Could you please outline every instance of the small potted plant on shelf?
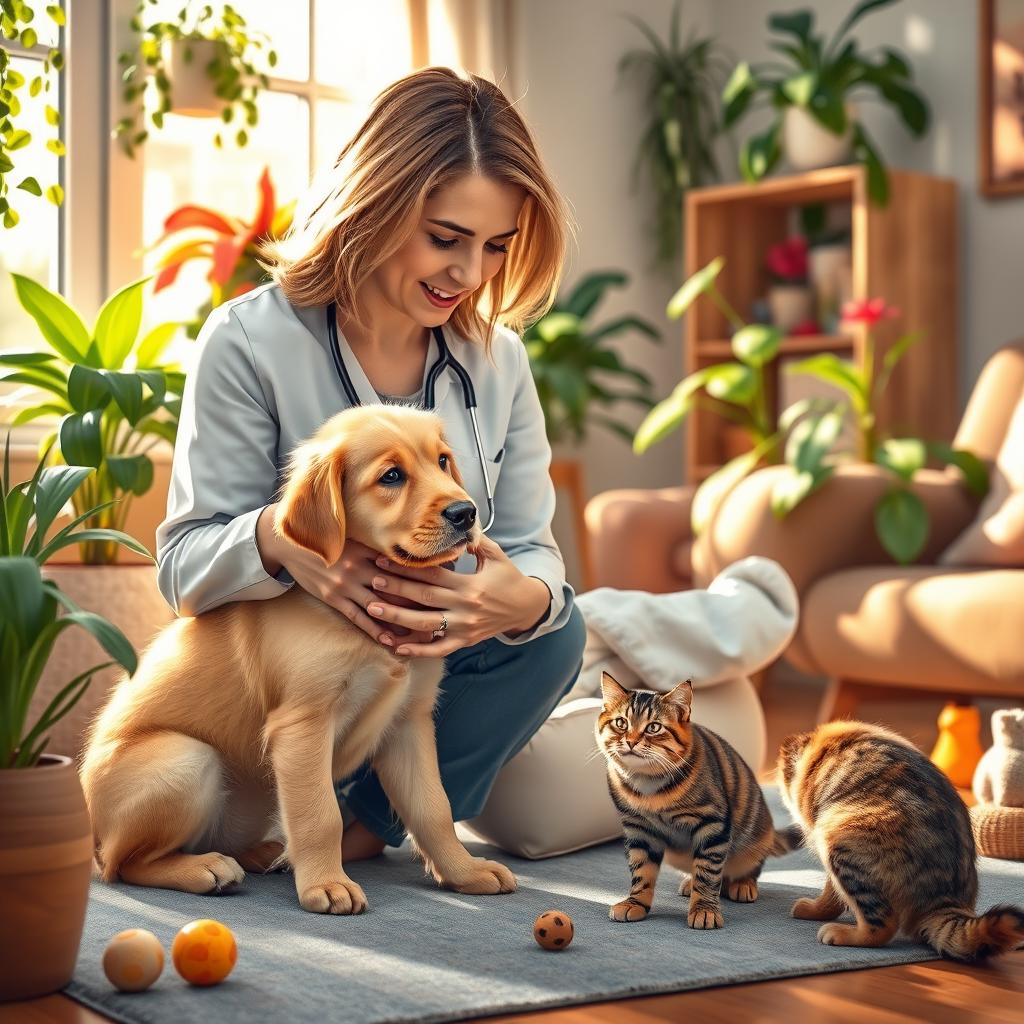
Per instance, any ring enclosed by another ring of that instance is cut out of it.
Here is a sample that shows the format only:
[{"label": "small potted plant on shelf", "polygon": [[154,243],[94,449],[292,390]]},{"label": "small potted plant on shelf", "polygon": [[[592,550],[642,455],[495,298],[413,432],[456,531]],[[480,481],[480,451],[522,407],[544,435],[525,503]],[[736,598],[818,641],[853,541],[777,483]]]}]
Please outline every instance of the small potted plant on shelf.
[{"label": "small potted plant on shelf", "polygon": [[149,118],[152,129],[161,130],[165,114],[172,112],[193,116],[220,117],[225,129],[215,132],[214,145],[221,147],[227,130],[239,147],[248,143],[248,129],[256,126],[259,118],[258,101],[261,89],[269,86],[269,76],[256,65],[265,58],[267,67],[274,68],[278,59],[266,34],[252,30],[242,16],[229,4],[215,4],[186,0],[175,16],[166,19],[156,7],[158,0],[140,0],[130,26],[138,35],[137,47],[119,54],[123,101],[128,112],[118,121],[113,131],[130,157],[148,138],[149,130],[144,124],[146,114],[145,99],[148,90],[156,94]]},{"label": "small potted plant on shelf", "polygon": [[771,281],[768,293],[768,303],[772,324],[784,335],[788,335],[796,328],[814,319],[813,294],[808,283],[808,251],[807,240],[802,236],[795,236],[769,247],[765,260],[765,265]]},{"label": "small potted plant on shelf", "polygon": [[[181,327],[177,323],[162,324],[140,337],[144,279],[117,291],[103,306],[91,331],[64,298],[23,275],[13,275],[18,300],[37,325],[47,347],[24,351],[0,351],[0,382],[25,385],[22,397],[37,397],[12,419],[15,426],[47,416],[57,423],[44,439],[51,461],[93,469],[69,497],[77,517],[85,516],[88,528],[76,538],[80,564],[48,562],[46,575],[83,607],[104,611],[139,647],[144,645],[156,629],[173,617],[157,586],[152,563],[115,565],[121,545],[111,542],[108,530],[124,531],[133,499],[148,492],[154,481],[153,447],[174,444],[185,376],[178,364],[163,361],[164,350]],[[74,666],[92,655],[89,635],[68,634],[61,637],[38,689],[39,700],[49,699]],[[84,700],[99,703],[115,673],[101,672]],[[58,723],[54,737],[64,745],[71,740]]]},{"label": "small potted plant on shelf", "polygon": [[[876,409],[900,360],[921,337],[915,332],[903,336],[887,350],[878,368],[872,329],[880,320],[900,315],[880,298],[847,304],[843,312],[843,324],[866,331],[865,354],[860,367],[831,353],[819,354],[786,368],[790,373],[809,375],[841,389],[847,400],[836,407],[807,416],[793,431],[786,448],[786,462],[792,470],[777,483],[772,499],[773,512],[781,518],[825,484],[838,466],[851,461],[878,465],[890,475],[891,485],[876,506],[874,519],[877,536],[885,550],[900,564],[912,563],[924,549],[930,528],[926,505],[909,489],[916,473],[930,461],[957,467],[970,491],[982,498],[988,489],[988,469],[973,453],[913,437],[893,438],[880,435]],[[854,453],[835,450],[846,416],[853,416],[857,441]]]},{"label": "small potted plant on shelf", "polygon": [[848,33],[864,15],[898,0],[861,0],[830,40],[814,31],[814,12],[808,10],[772,15],[767,24],[779,37],[770,46],[783,57],[757,66],[744,62],[737,65],[723,93],[725,126],[732,126],[760,99],[775,111],[767,129],[742,143],[739,167],[746,181],[757,182],[772,170],[784,152],[792,168],[805,170],[846,162],[851,156],[867,167],[868,191],[873,200],[883,204],[888,198],[888,182],[884,165],[858,114],[852,98],[861,91],[873,92],[894,108],[907,128],[918,138],[927,131],[930,119],[928,104],[913,84],[913,73],[905,56],[889,45],[871,53],[862,53]]},{"label": "small potted plant on shelf", "polygon": [[[22,92],[27,78],[11,65],[11,51],[0,45],[0,167],[0,214],[4,228],[14,228],[19,222],[19,215],[12,203],[11,185],[17,158],[10,155],[32,145],[32,133],[24,126],[36,119],[23,115]],[[64,143],[59,137],[60,113],[53,105],[44,102],[43,94],[49,94],[53,84],[50,74],[51,67],[59,72],[64,68],[64,57],[60,50],[51,48],[42,62],[42,74],[33,77],[28,83],[27,92],[31,102],[42,103],[46,124],[55,130],[54,136],[45,142],[46,149],[59,158],[65,155]],[[38,32],[32,25],[35,11],[22,0],[5,0],[0,7],[0,32],[5,39],[16,40],[27,50],[33,50],[38,44]],[[22,192],[38,197],[44,196],[44,190],[35,177],[16,175],[21,179],[15,187]],[[63,202],[64,194],[62,186],[56,181],[45,188],[45,197],[58,207]],[[48,5],[45,12],[55,26],[62,27],[67,19],[61,6]]]},{"label": "small potted plant on shelf", "polygon": [[250,223],[206,207],[188,204],[173,211],[164,221],[164,233],[150,248],[164,250],[157,263],[154,293],[172,286],[184,264],[196,259],[209,260],[211,264],[207,278],[211,291],[209,300],[198,310],[195,318],[185,326],[193,339],[213,308],[258,286],[268,275],[259,261],[260,248],[265,242],[283,237],[291,225],[295,200],[277,207],[274,187],[270,177],[269,168],[265,168],[259,182],[259,194],[255,215]]},{"label": "small potted plant on shelf", "polygon": [[720,256],[689,278],[668,303],[667,316],[678,320],[701,295],[707,295],[717,305],[733,329],[730,345],[737,360],[704,367],[684,378],[666,399],[655,405],[636,431],[632,447],[640,455],[679,427],[695,409],[709,410],[740,429],[747,437],[741,451],[727,453],[727,460],[698,486],[691,508],[691,526],[696,536],[702,533],[724,497],[759,465],[781,462],[783,442],[789,430],[808,414],[831,408],[832,403],[810,398],[793,404],[776,418],[771,410],[766,383],[767,368],[776,359],[784,335],[777,326],[745,323],[720,292],[715,281],[726,263]]},{"label": "small potted plant on shelf", "polygon": [[[0,484],[0,677],[0,873],[0,898],[5,933],[12,937],[0,962],[0,992],[6,999],[27,999],[57,991],[71,981],[85,916],[93,856],[92,834],[84,798],[73,759],[45,751],[55,725],[75,707],[97,672],[115,664],[132,675],[136,669],[136,654],[124,634],[104,617],[82,609],[41,570],[60,549],[92,539],[123,545],[149,558],[146,548],[119,531],[82,526],[98,510],[90,508],[56,533],[51,531],[63,506],[95,472],[91,467],[46,466],[43,455],[29,481],[11,484],[8,435]],[[40,680],[59,635],[77,631],[93,638],[112,659],[88,668],[83,662],[62,678],[59,690],[34,715],[31,710]]]}]

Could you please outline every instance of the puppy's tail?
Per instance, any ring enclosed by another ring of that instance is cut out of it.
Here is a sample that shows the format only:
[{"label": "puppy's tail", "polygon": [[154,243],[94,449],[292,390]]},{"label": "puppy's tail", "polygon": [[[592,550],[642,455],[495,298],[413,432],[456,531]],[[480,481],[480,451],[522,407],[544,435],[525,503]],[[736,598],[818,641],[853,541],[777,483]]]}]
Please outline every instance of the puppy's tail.
[{"label": "puppy's tail", "polygon": [[978,916],[965,907],[945,907],[932,911],[921,920],[918,927],[919,936],[941,954],[961,961],[973,961],[1005,953],[1024,946],[1024,909],[1010,905],[999,905]]},{"label": "puppy's tail", "polygon": [[804,837],[802,829],[797,824],[792,824],[783,829],[775,829],[773,837],[772,846],[769,852],[771,856],[780,856],[804,846]]}]

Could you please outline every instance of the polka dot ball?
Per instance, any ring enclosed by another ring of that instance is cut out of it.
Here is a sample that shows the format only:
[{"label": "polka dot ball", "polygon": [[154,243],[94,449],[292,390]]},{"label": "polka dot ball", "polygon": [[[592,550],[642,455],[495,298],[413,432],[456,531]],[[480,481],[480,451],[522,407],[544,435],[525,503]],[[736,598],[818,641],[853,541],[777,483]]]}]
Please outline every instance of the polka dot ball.
[{"label": "polka dot ball", "polygon": [[172,948],[172,962],[179,975],[192,985],[207,986],[221,982],[230,974],[237,960],[237,948],[234,936],[230,929],[221,923],[210,919],[200,919],[185,925],[175,937]]},{"label": "polka dot ball", "polygon": [[138,992],[147,989],[159,978],[164,966],[164,952],[159,940],[152,932],[142,929],[129,929],[116,934],[107,945],[102,958],[102,967],[109,981],[118,989],[125,992]]},{"label": "polka dot ball", "polygon": [[551,951],[557,951],[566,948],[572,941],[574,934],[574,928],[571,918],[563,912],[556,910],[549,910],[538,916],[534,923],[534,938],[542,948]]}]

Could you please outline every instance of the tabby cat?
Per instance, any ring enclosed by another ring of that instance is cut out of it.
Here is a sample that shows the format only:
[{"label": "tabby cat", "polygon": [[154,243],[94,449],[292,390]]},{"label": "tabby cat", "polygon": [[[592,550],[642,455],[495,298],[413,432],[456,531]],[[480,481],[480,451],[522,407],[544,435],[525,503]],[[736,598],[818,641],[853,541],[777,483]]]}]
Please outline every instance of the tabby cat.
[{"label": "tabby cat", "polygon": [[[973,911],[978,889],[975,846],[967,808],[946,776],[903,737],[877,726],[841,720],[787,739],[779,752],[778,767],[784,801],[804,827],[810,845],[816,849],[827,872],[824,890],[818,898],[797,900],[791,911],[795,918],[828,922],[818,930],[818,941],[828,945],[881,947],[899,932],[926,942],[941,954],[970,961],[1024,945],[1024,909],[1000,905],[978,917]],[[856,924],[833,923],[847,908],[853,913]]]},{"label": "tabby cat", "polygon": [[629,897],[611,907],[609,916],[616,921],[640,921],[649,913],[661,862],[668,850],[670,864],[686,872],[679,894],[689,897],[688,923],[691,928],[706,929],[723,927],[720,896],[723,883],[729,900],[752,903],[758,896],[757,879],[767,856],[785,853],[800,844],[800,829],[776,830],[754,774],[733,748],[714,732],[690,722],[693,689],[689,680],[665,694],[644,690],[626,690],[609,673],[602,673],[603,706],[596,725],[597,740],[607,760],[609,791],[622,817],[627,860],[632,875]]}]

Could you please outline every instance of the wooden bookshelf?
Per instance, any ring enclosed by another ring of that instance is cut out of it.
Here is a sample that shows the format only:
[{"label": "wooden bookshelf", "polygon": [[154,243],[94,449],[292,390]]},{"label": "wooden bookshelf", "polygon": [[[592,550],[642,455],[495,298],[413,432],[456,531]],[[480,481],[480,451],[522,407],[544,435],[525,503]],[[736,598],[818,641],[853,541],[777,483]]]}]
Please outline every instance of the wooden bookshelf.
[{"label": "wooden bookshelf", "polygon": [[[690,190],[686,198],[685,260],[687,277],[720,255],[725,261],[717,287],[742,317],[749,318],[752,303],[767,292],[769,282],[763,266],[768,247],[791,234],[792,210],[813,203],[841,203],[850,205],[853,298],[859,300],[880,296],[901,311],[901,317],[876,325],[877,366],[889,346],[908,331],[922,331],[923,339],[907,353],[893,377],[878,412],[881,429],[936,439],[951,439],[958,417],[957,361],[958,345],[958,250],[956,182],[924,174],[890,169],[890,200],[884,208],[868,200],[865,168],[853,165],[770,179],[756,185],[741,183]],[[684,366],[687,374],[714,363],[732,359],[727,320],[711,301],[703,297],[688,311],[684,328]],[[685,453],[685,479],[697,483],[727,459],[726,423],[709,411],[699,410],[689,417]],[[801,335],[785,339],[769,380],[770,396],[777,402],[780,368],[787,358],[832,352],[858,363],[863,359],[865,334],[858,330],[848,335]]]}]

